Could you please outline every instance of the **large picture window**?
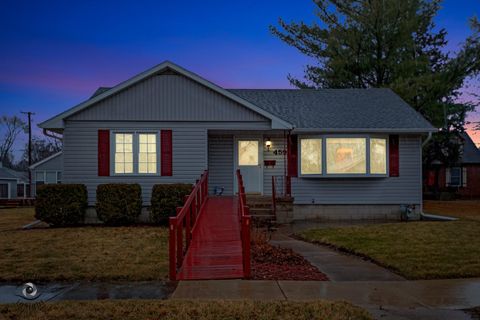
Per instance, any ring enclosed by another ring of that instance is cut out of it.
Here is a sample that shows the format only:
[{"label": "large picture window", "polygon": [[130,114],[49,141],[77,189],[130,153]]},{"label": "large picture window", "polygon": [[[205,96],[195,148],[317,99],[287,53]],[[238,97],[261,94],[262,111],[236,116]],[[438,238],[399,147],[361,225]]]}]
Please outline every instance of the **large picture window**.
[{"label": "large picture window", "polygon": [[300,172],[302,176],[322,177],[335,176],[386,176],[388,163],[387,159],[388,155],[388,140],[386,137],[365,135],[366,136],[327,136],[299,137],[300,155]]},{"label": "large picture window", "polygon": [[327,174],[366,174],[366,138],[326,138],[327,166]]},{"label": "large picture window", "polygon": [[300,147],[301,151],[301,175],[322,174],[322,139],[301,139],[301,143]]}]

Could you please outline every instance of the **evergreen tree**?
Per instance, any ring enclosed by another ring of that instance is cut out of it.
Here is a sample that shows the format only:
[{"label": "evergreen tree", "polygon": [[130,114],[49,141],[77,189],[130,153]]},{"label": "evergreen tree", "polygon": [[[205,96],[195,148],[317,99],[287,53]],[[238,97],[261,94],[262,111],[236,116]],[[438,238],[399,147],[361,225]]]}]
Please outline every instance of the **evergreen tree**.
[{"label": "evergreen tree", "polygon": [[436,127],[441,129],[427,146],[424,153],[424,159],[427,166],[437,159],[448,165],[456,162],[461,154],[458,144],[461,138],[460,134],[464,129],[466,114],[474,109],[478,101],[459,101],[460,91],[467,79],[478,76],[480,69],[480,24],[476,18],[471,19],[472,34],[464,42],[457,53],[446,52],[446,29],[436,29],[434,19],[440,8],[441,0],[315,0],[318,21],[310,25],[300,22],[289,22],[279,19],[279,26],[271,26],[271,31],[286,43],[297,48],[301,52],[313,58],[314,64],[306,66],[303,80],[288,76],[291,83],[300,88],[374,88],[389,87],[423,115]]}]

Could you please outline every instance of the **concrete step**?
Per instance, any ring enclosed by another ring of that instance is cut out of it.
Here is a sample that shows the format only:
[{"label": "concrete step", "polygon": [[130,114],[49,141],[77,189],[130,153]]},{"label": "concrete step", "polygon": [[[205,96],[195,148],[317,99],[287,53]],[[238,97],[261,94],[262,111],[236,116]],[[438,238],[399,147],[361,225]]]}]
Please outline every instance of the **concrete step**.
[{"label": "concrete step", "polygon": [[273,215],[271,208],[250,208],[250,215]]}]

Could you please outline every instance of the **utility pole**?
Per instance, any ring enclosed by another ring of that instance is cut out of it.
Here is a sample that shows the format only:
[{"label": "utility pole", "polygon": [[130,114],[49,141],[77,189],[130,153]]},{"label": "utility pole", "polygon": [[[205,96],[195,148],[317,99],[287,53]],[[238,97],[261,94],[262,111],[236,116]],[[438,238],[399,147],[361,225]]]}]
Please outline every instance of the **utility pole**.
[{"label": "utility pole", "polygon": [[27,112],[22,112],[24,111],[20,112],[23,114],[27,114],[28,118],[28,166],[29,186],[28,191],[29,197],[32,197],[32,179],[30,167],[32,165],[31,161],[32,155],[31,156],[32,148],[32,140],[31,121],[31,116],[35,114],[35,113],[29,111]]}]

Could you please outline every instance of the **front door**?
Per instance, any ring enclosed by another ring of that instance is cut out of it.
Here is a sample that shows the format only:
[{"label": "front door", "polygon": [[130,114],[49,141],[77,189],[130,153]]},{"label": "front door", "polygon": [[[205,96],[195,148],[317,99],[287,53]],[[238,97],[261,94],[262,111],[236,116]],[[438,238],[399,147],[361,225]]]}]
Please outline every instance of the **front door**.
[{"label": "front door", "polygon": [[[246,193],[255,194],[261,194],[263,191],[263,178],[262,155],[261,151],[262,149],[261,139],[249,138],[238,138],[236,141],[236,150],[235,155],[236,169],[240,169],[243,178],[245,190]],[[237,188],[237,183],[235,178],[235,191]]]}]

